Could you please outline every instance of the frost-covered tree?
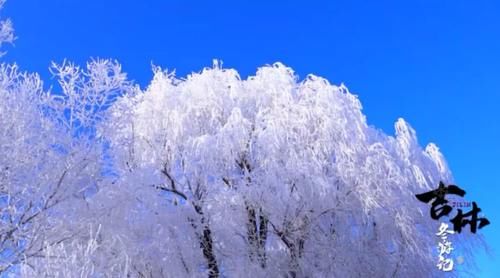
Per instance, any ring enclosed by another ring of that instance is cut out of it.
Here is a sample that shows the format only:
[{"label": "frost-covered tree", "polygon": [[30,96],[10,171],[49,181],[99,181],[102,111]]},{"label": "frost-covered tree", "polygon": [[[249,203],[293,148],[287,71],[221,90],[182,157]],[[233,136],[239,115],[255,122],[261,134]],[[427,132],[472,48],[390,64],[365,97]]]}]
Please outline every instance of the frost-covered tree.
[{"label": "frost-covered tree", "polygon": [[42,83],[37,75],[19,72],[17,66],[4,65],[0,67],[0,147],[0,243],[0,273],[16,272],[16,266],[22,265],[35,271],[41,258],[46,258],[46,251],[64,243],[73,241],[88,234],[90,222],[85,221],[85,213],[88,209],[88,200],[98,189],[99,183],[102,179],[102,150],[93,130],[101,112],[113,97],[130,88],[117,63],[103,60],[95,60],[88,64],[86,72],[71,64],[53,65],[53,71],[59,78],[61,90],[55,93],[43,91]]},{"label": "frost-covered tree", "polygon": [[[0,116],[1,181],[0,272],[29,277],[92,277],[98,275],[117,277],[250,277],[285,276],[292,277],[355,276],[400,277],[438,274],[433,253],[438,223],[428,218],[427,207],[416,200],[414,195],[433,188],[441,181],[452,182],[452,176],[442,155],[433,143],[421,150],[414,130],[401,118],[396,123],[396,136],[389,136],[367,125],[358,99],[343,86],[333,86],[324,79],[311,75],[299,82],[291,69],[279,63],[259,69],[256,75],[241,81],[236,71],[213,66],[183,80],[157,68],[151,85],[143,93],[127,81],[118,64],[108,60],[94,60],[84,70],[72,64],[53,65],[52,71],[60,83],[60,90],[45,92],[38,76],[19,72],[16,66],[2,65],[0,72]],[[453,242],[458,249],[469,254],[478,238],[464,236]]]},{"label": "frost-covered tree", "polygon": [[[134,90],[117,62],[106,60],[92,60],[85,71],[72,63],[53,64],[51,70],[59,82],[60,89],[45,91],[38,75],[21,72],[16,65],[0,64],[0,277],[14,276],[39,277],[55,276],[64,277],[78,276],[87,277],[96,259],[91,263],[85,261],[98,250],[112,248],[112,244],[102,246],[97,243],[98,225],[93,226],[88,199],[99,190],[99,185],[103,178],[103,154],[99,138],[95,136],[95,126],[103,112],[117,96]],[[4,43],[11,43],[14,39],[11,20],[1,20],[0,25],[0,46]],[[6,0],[0,0],[1,9]]]},{"label": "frost-covered tree", "polygon": [[[389,136],[367,124],[359,100],[344,87],[331,85],[327,80],[311,75],[300,83],[291,69],[279,63],[259,69],[255,76],[242,81],[236,71],[215,66],[182,79],[156,68],[153,81],[145,92],[127,95],[116,102],[101,132],[110,143],[111,157],[118,179],[93,200],[108,210],[103,230],[123,235],[127,247],[131,273],[156,277],[208,276],[249,277],[287,276],[292,277],[346,277],[370,275],[376,277],[410,277],[438,275],[434,255],[438,223],[428,217],[427,207],[415,200],[415,194],[434,188],[441,181],[452,182],[452,176],[442,155],[433,143],[422,149],[418,144],[415,131],[401,118],[395,123],[396,136]],[[465,252],[472,251],[473,237],[453,243]]]}]

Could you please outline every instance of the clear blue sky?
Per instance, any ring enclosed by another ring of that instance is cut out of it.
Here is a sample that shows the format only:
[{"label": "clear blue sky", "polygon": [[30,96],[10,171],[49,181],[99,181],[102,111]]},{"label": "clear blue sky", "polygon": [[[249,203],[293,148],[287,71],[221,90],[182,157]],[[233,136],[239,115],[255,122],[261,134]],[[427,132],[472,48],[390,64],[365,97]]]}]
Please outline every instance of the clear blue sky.
[{"label": "clear blue sky", "polygon": [[[458,184],[467,191],[467,198],[478,203],[492,223],[482,230],[491,246],[500,253],[500,211],[498,207],[500,181],[497,175],[500,171],[500,1],[461,0],[397,1],[280,1],[197,1],[53,0],[9,0],[1,14],[13,20],[18,39],[2,60],[17,62],[23,69],[41,73],[45,80],[51,79],[47,70],[50,60],[62,61],[65,57],[82,65],[89,57],[117,58],[130,77],[143,86],[152,78],[151,62],[164,68],[175,69],[182,76],[210,65],[213,58],[223,59],[225,67],[235,67],[244,78],[262,65],[280,61],[291,67],[302,77],[309,73],[320,75],[337,84],[343,82],[361,98],[368,122],[392,134],[394,120],[403,116],[417,131],[421,144],[436,142],[447,158]],[[500,277],[500,261],[482,258],[479,266],[484,270],[480,277]]]}]

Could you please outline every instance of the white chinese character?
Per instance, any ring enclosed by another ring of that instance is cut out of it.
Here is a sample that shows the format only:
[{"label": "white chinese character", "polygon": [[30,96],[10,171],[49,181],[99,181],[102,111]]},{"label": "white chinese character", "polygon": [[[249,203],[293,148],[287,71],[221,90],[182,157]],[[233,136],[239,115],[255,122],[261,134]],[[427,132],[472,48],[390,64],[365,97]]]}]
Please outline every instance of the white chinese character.
[{"label": "white chinese character", "polygon": [[444,236],[442,235],[446,236],[446,233],[453,234],[454,234],[454,231],[452,230],[447,230],[449,226],[447,223],[442,222],[439,228],[439,232],[435,235],[440,236]]},{"label": "white chinese character", "polygon": [[449,241],[445,241],[443,242],[439,242],[438,245],[438,250],[441,257],[444,254],[450,254],[451,250],[455,249],[451,246],[453,244]]},{"label": "white chinese character", "polygon": [[453,270],[453,260],[449,258],[445,258],[442,256],[440,256],[439,261],[437,265],[438,269],[444,271],[449,271]]}]

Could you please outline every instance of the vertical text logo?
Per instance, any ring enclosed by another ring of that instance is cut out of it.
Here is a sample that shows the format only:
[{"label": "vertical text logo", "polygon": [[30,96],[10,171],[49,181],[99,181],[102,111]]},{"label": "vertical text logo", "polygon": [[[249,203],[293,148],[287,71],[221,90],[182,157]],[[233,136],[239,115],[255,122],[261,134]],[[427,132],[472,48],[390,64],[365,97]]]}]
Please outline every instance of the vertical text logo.
[{"label": "vertical text logo", "polygon": [[[437,248],[438,248],[439,260],[437,266],[438,270],[449,271],[453,270],[453,261],[451,257],[451,252],[454,248],[452,246],[452,242],[448,239],[448,235],[462,232],[462,229],[469,224],[471,233],[476,233],[477,229],[481,229],[485,226],[490,224],[490,221],[484,217],[479,217],[479,213],[482,210],[477,206],[476,202],[462,202],[455,201],[450,204],[445,195],[454,195],[464,197],[466,192],[456,185],[451,185],[445,186],[444,182],[440,182],[438,188],[427,192],[415,195],[418,200],[425,203],[431,203],[430,213],[431,219],[438,220],[444,216],[449,216],[453,209],[457,207],[457,214],[449,220],[453,225],[453,230],[448,230],[449,224],[442,222],[436,235],[440,238]],[[465,213],[459,208],[469,208],[472,206],[471,210]],[[456,262],[460,263],[463,261],[463,257],[459,257]]]}]

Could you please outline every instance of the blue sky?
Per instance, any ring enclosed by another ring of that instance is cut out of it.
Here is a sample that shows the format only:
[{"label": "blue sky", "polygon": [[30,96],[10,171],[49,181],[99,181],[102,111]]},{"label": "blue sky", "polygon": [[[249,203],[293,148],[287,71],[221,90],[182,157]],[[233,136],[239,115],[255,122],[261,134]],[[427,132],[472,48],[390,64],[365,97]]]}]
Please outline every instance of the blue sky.
[{"label": "blue sky", "polygon": [[[145,87],[152,77],[151,63],[175,70],[181,76],[211,65],[213,58],[223,59],[225,67],[235,67],[243,77],[254,73],[257,67],[279,61],[293,68],[301,78],[312,72],[338,84],[342,82],[361,98],[368,122],[392,134],[393,124],[398,117],[404,117],[417,131],[420,143],[436,142],[446,156],[458,184],[467,191],[467,199],[478,203],[492,224],[481,230],[493,248],[500,252],[500,210],[496,208],[500,182],[496,174],[500,172],[500,30],[500,1],[441,0],[419,1],[274,1],[192,1],[44,0],[9,0],[1,12],[2,16],[13,20],[18,38],[13,46],[7,46],[8,53],[2,60],[16,62],[25,70],[38,72],[50,82],[49,61],[61,61],[65,58],[82,64],[91,57],[114,58],[120,61],[131,79]],[[500,259],[480,258],[481,277],[500,277]]]}]

